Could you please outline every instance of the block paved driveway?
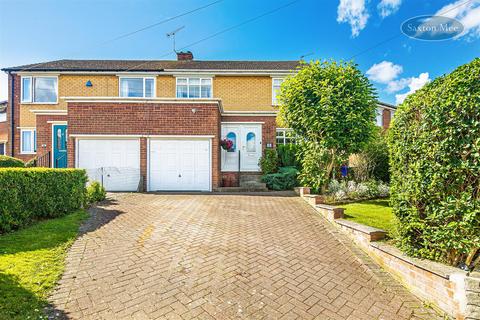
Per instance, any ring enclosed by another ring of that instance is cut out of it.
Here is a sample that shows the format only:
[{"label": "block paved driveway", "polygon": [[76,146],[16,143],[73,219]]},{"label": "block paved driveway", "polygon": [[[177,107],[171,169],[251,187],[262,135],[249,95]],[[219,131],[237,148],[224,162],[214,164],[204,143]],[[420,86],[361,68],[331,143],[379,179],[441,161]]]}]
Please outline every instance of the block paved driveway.
[{"label": "block paved driveway", "polygon": [[387,319],[434,318],[435,314],[374,264],[312,209],[297,197],[238,195],[216,195],[136,194],[110,194],[110,200],[91,210],[93,216],[82,228],[82,234],[68,253],[66,271],[51,299],[53,309],[49,314],[54,318],[85,319]]}]

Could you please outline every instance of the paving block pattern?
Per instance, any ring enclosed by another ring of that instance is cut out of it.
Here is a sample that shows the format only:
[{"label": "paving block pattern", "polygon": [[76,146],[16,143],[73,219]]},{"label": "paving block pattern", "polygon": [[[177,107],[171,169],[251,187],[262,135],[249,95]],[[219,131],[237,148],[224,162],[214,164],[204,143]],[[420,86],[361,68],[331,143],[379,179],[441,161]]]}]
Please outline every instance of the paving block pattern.
[{"label": "paving block pattern", "polygon": [[297,197],[241,195],[169,195],[132,193],[110,195],[108,200],[92,210],[92,217],[82,228],[82,234],[72,247],[67,258],[66,271],[51,298],[50,318],[89,319],[435,319],[437,315],[372,262],[369,258],[334,229],[312,208]]}]

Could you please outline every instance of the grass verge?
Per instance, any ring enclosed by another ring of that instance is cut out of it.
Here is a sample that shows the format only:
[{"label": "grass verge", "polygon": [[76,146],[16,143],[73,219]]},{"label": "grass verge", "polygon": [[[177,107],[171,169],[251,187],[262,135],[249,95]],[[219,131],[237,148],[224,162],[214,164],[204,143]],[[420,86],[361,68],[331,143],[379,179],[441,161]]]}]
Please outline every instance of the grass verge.
[{"label": "grass verge", "polygon": [[63,217],[42,221],[18,231],[0,236],[0,319],[45,319],[43,309],[47,304],[48,295],[63,272],[66,252],[77,236],[79,225],[88,215],[86,211],[80,210]]},{"label": "grass verge", "polygon": [[350,220],[370,226],[382,229],[386,231],[391,235],[393,231],[395,218],[392,209],[389,205],[389,199],[379,199],[377,200],[369,200],[341,205],[341,207],[345,208],[345,219]]}]

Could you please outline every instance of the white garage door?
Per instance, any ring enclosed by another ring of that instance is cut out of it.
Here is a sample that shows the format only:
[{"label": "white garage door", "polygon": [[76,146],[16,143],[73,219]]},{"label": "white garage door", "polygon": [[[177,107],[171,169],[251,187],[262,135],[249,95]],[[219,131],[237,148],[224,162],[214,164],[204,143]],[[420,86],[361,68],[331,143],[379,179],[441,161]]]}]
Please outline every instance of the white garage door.
[{"label": "white garage door", "polygon": [[211,170],[210,157],[210,140],[150,140],[149,181],[149,190],[154,191],[164,190],[171,191],[210,191]]},{"label": "white garage door", "polygon": [[127,139],[113,139],[109,140],[103,139],[82,139],[78,141],[78,150],[77,167],[86,169],[89,179],[102,182],[107,191],[137,191],[140,180],[140,169],[139,140]]}]

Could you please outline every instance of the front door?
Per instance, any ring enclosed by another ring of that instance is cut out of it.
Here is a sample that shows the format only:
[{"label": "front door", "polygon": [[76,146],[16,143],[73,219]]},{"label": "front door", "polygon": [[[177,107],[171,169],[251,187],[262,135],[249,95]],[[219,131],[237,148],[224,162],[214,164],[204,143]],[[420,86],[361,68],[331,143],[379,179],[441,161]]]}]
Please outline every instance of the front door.
[{"label": "front door", "polygon": [[67,125],[52,125],[53,137],[53,167],[56,168],[67,168]]},{"label": "front door", "polygon": [[262,138],[262,124],[233,124],[222,124],[222,139],[228,139],[233,141],[233,148],[228,151],[222,150],[222,171],[248,171],[255,172],[260,171],[258,163],[262,153],[262,148],[261,144]]}]

